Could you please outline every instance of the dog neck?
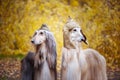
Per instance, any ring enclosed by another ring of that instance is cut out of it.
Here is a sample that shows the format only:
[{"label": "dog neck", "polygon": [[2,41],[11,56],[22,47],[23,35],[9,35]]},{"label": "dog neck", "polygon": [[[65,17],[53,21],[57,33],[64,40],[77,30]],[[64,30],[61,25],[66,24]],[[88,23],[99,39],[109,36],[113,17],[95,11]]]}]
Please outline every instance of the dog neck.
[{"label": "dog neck", "polygon": [[76,49],[79,53],[82,49],[82,44],[78,42],[74,42],[74,44],[76,48]]},{"label": "dog neck", "polygon": [[65,48],[70,49],[75,49],[75,45],[71,42],[69,38],[69,34],[65,32],[63,32],[64,45]]},{"label": "dog neck", "polygon": [[36,46],[36,56],[41,57],[45,62],[47,55],[47,51],[46,44],[44,43],[41,44]]},{"label": "dog neck", "polygon": [[78,52],[80,52],[82,49],[82,44],[78,42],[70,42],[72,43],[64,44],[64,48],[69,49],[74,49]]},{"label": "dog neck", "polygon": [[75,48],[74,44],[70,43],[68,40],[64,40],[64,47],[68,49],[75,49]]},{"label": "dog neck", "polygon": [[46,53],[47,52],[46,48],[47,50],[46,45],[47,44],[43,43],[41,44],[36,46],[36,54],[39,53]]}]

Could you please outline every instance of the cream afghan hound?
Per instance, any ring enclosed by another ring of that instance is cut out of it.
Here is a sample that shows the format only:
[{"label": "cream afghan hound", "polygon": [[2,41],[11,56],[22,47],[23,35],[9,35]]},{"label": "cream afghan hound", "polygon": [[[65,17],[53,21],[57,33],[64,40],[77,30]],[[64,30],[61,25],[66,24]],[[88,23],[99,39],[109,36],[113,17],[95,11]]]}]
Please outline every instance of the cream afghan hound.
[{"label": "cream afghan hound", "polygon": [[[24,71],[23,74],[23,78],[27,76],[24,76],[27,74],[31,79],[24,79],[22,80],[55,80],[57,79],[56,64],[57,55],[56,50],[56,45],[55,40],[53,35],[49,30],[47,26],[48,25],[43,24],[40,29],[35,32],[33,36],[31,41],[34,45],[36,49],[36,51],[34,55],[32,56],[35,56],[30,58],[26,57],[25,57],[23,61],[25,63],[21,65],[23,65],[23,71],[26,70],[26,71],[25,73]],[[24,65],[28,64],[29,62],[30,64],[30,60],[31,60],[34,62],[31,64],[26,66],[28,67],[24,68]],[[32,67],[31,70],[30,69],[29,67],[31,66]],[[29,73],[31,72],[29,71],[33,71],[31,73],[30,75]],[[33,77],[31,78],[31,76],[32,74]],[[31,54],[33,53],[30,53],[27,55]],[[28,71],[28,73],[26,73],[27,71]],[[27,60],[28,58],[29,60]],[[25,61],[26,59],[26,63]]]},{"label": "cream afghan hound", "polygon": [[63,30],[64,46],[62,52],[62,64],[61,73],[62,77],[61,75],[62,80],[107,80],[106,69],[106,61],[105,59],[100,53],[93,49],[82,49],[81,41],[82,42],[83,42],[87,44],[85,35],[83,33],[78,23],[73,20],[74,19],[69,18],[69,19],[65,25]]}]

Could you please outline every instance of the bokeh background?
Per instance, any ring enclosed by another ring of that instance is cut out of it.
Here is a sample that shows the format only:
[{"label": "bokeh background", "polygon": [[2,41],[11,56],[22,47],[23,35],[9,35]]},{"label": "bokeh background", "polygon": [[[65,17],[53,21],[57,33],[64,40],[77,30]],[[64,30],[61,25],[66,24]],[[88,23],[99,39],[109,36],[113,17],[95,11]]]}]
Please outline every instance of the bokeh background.
[{"label": "bokeh background", "polygon": [[[14,80],[16,78],[18,80],[20,73],[20,60],[26,55],[28,51],[34,51],[34,47],[33,46],[30,42],[30,40],[35,31],[35,30],[39,29],[42,24],[44,23],[48,25],[50,29],[53,33],[56,39],[57,44],[58,64],[57,69],[58,67],[58,71],[60,70],[60,66],[61,60],[60,62],[61,55],[61,51],[63,44],[63,42],[62,29],[65,24],[67,20],[68,16],[70,16],[79,23],[81,27],[87,38],[89,45],[87,45],[83,44],[84,48],[88,48],[89,47],[97,50],[106,58],[108,75],[111,79],[109,80],[115,80],[115,75],[120,76],[120,72],[119,74],[120,68],[120,0],[0,0],[0,70],[0,80],[10,80],[8,79]],[[120,80],[120,77],[116,77],[116,79]]]}]

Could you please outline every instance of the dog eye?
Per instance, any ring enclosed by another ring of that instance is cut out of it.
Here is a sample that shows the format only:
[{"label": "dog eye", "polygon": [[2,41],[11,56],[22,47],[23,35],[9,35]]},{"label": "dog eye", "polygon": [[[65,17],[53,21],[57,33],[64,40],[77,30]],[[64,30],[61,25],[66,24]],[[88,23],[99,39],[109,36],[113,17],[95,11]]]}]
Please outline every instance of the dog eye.
[{"label": "dog eye", "polygon": [[43,32],[40,32],[41,35],[43,35]]},{"label": "dog eye", "polygon": [[73,31],[77,31],[75,28]]}]

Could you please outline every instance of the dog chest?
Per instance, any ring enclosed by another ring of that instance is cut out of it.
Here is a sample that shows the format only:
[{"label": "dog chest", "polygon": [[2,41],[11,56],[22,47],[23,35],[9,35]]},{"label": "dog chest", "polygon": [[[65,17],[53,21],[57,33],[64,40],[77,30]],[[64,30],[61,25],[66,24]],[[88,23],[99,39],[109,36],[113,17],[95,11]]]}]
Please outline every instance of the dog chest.
[{"label": "dog chest", "polygon": [[41,67],[41,69],[40,70],[36,70],[35,75],[35,80],[52,80],[50,71],[47,61],[45,61]]},{"label": "dog chest", "polygon": [[[80,70],[79,63],[77,54],[76,50],[72,49],[71,50],[63,49],[62,62],[62,76],[63,74],[62,79],[62,80],[66,79],[64,80],[80,80],[80,76],[81,78],[80,73],[81,75]],[[65,75],[67,76],[64,76]]]}]

